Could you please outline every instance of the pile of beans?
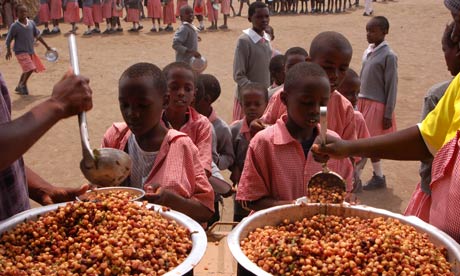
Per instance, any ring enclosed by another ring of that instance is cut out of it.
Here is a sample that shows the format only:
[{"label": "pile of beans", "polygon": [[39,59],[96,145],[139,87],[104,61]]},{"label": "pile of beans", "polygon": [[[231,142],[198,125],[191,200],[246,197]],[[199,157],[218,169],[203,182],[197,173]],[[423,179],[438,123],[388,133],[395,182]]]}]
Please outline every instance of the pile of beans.
[{"label": "pile of beans", "polygon": [[133,202],[112,198],[99,202],[77,202],[68,204],[42,216],[36,221],[30,221],[17,225],[13,230],[3,233],[0,239],[0,267],[1,275],[158,275],[164,274],[183,262],[192,249],[191,234],[189,230],[174,221],[163,218],[158,212],[148,209],[145,204],[139,205]]},{"label": "pile of beans", "polygon": [[104,190],[100,191],[95,190],[91,190],[80,197],[82,201],[101,201],[105,200],[109,197],[118,199],[123,200],[132,200],[137,197],[139,196],[130,191],[118,190],[108,191]]},{"label": "pile of beans", "polygon": [[308,195],[309,202],[316,203],[342,203],[345,199],[347,193],[346,192],[344,183],[342,182],[335,183],[334,181],[337,181],[336,177],[331,175],[330,177],[322,178],[317,177],[313,177],[310,181],[308,187]]},{"label": "pile of beans", "polygon": [[254,230],[240,243],[242,250],[246,256],[264,270],[274,275],[440,275],[454,275],[451,271],[451,265],[446,258],[447,251],[443,248],[438,248],[429,241],[427,235],[419,233],[412,226],[406,225],[393,218],[383,218],[365,219],[357,217],[342,217],[330,215],[317,215],[292,223],[286,220],[280,226],[268,226]]}]

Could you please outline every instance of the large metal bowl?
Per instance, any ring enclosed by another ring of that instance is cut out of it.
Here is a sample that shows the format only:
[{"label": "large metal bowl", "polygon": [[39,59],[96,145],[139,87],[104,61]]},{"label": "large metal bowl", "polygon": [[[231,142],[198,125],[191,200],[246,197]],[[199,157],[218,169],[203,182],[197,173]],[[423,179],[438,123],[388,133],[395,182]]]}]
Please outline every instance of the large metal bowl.
[{"label": "large metal bowl", "polygon": [[145,191],[141,189],[130,187],[118,186],[116,187],[106,187],[89,190],[86,193],[76,197],[77,202],[78,201],[89,201],[88,197],[90,197],[94,194],[108,194],[112,192],[116,192],[119,191],[124,192],[128,192],[132,197],[133,198],[129,201],[135,201],[139,200],[143,198],[145,194]]},{"label": "large metal bowl", "polygon": [[257,212],[246,218],[229,234],[227,239],[229,248],[233,256],[236,260],[243,268],[252,273],[259,276],[267,276],[272,274],[266,272],[248,259],[241,249],[240,245],[240,241],[249,235],[249,233],[257,228],[272,225],[277,225],[286,219],[293,221],[300,220],[306,217],[310,217],[317,214],[337,215],[342,217],[357,216],[362,218],[389,217],[397,219],[406,224],[411,225],[418,231],[422,233],[427,233],[431,242],[438,246],[444,246],[448,252],[448,259],[453,267],[453,273],[460,276],[460,245],[449,236],[437,228],[424,222],[417,217],[400,215],[389,211],[361,205],[355,206],[351,206],[336,204],[325,205],[323,204],[308,204],[294,205],[288,205],[278,206]]},{"label": "large metal bowl", "polygon": [[[179,212],[171,210],[164,211],[162,206],[148,203],[147,208],[154,207],[155,211],[159,212],[165,218],[177,221],[181,225],[189,229],[190,233],[192,233],[191,237],[192,241],[192,250],[185,260],[175,268],[164,275],[167,276],[171,276],[184,275],[192,271],[194,267],[198,264],[204,255],[207,245],[207,237],[203,228],[195,221],[189,217]],[[0,223],[0,234],[13,228],[17,225],[25,221],[32,220],[36,220],[38,217],[56,209],[61,206],[64,206],[68,203],[60,203],[36,208],[23,212],[12,217],[11,218]]]}]

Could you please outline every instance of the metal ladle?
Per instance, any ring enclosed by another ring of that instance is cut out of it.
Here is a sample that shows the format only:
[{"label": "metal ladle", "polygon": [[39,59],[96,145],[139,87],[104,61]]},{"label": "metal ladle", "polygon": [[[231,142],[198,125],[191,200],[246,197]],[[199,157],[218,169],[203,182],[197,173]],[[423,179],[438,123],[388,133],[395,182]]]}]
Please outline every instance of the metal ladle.
[{"label": "metal ladle", "polygon": [[[312,197],[312,189],[319,188],[323,191],[324,195],[324,203],[338,203],[342,202],[345,198],[346,194],[346,186],[345,182],[342,177],[338,174],[334,172],[329,170],[327,166],[327,161],[322,164],[323,170],[313,175],[308,184],[309,200],[315,202],[322,201]],[[320,132],[321,144],[324,146],[326,143],[327,119],[327,107],[323,105],[320,109]]]},{"label": "metal ladle", "polygon": [[[112,148],[101,148],[92,150],[90,146],[86,117],[86,112],[81,112],[78,116],[79,123],[83,157],[82,161],[80,163],[80,168],[86,179],[90,181],[90,183],[99,186],[119,186],[126,178],[130,174],[132,163],[130,156],[124,151]],[[68,39],[71,63],[75,76],[80,74],[75,36],[71,33]]]}]

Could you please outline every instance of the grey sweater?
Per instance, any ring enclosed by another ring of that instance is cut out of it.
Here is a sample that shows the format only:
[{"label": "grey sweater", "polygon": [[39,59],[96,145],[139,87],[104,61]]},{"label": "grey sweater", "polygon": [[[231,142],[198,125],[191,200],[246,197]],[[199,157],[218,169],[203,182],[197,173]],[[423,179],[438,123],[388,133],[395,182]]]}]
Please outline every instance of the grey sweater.
[{"label": "grey sweater", "polygon": [[239,97],[240,89],[251,82],[257,82],[263,84],[267,89],[270,85],[270,80],[269,63],[271,58],[272,52],[269,40],[265,39],[256,43],[251,38],[248,34],[244,33],[238,38],[234,56],[233,71],[233,76],[234,80],[237,84],[237,96]]},{"label": "grey sweater", "polygon": [[9,29],[8,34],[6,40],[6,47],[10,48],[11,43],[14,39],[14,45],[13,50],[16,55],[19,54],[26,53],[30,54],[34,54],[34,45],[35,37],[39,36],[40,32],[32,20],[27,19],[28,21],[27,26],[25,26],[18,21],[14,22]]},{"label": "grey sweater", "polygon": [[186,53],[187,50],[192,50],[197,51],[198,47],[198,35],[196,31],[191,24],[186,23],[182,23],[178,30],[176,31],[174,35],[172,48],[176,51],[176,61],[180,61],[184,62],[189,63],[192,57],[192,55]]},{"label": "grey sweater", "polygon": [[361,79],[361,84],[359,96],[361,98],[365,98],[385,104],[385,110],[384,117],[390,119],[391,119],[395,108],[397,93],[398,78],[397,67],[397,56],[391,49],[388,44],[384,41],[363,61],[360,77]]}]

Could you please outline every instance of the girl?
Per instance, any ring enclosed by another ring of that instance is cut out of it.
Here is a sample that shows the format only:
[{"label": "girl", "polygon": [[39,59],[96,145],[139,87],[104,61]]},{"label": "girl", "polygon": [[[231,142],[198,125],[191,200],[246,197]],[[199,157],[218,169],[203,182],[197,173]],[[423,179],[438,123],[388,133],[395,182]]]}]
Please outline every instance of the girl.
[{"label": "girl", "polygon": [[7,60],[11,59],[12,55],[10,45],[13,40],[15,41],[13,50],[23,72],[20,78],[18,85],[15,90],[18,94],[25,95],[29,94],[27,86],[27,82],[33,71],[40,72],[46,70],[39,57],[34,53],[34,44],[35,38],[45,46],[47,50],[51,49],[41,37],[40,32],[33,21],[27,18],[28,12],[27,7],[21,4],[16,6],[16,13],[18,16],[18,20],[12,24],[7,36],[6,41],[7,52],[6,55]]},{"label": "girl", "polygon": [[60,0],[50,0],[50,17],[53,25],[53,29],[51,30],[51,34],[57,34],[61,32],[59,28],[59,22],[62,18],[63,17],[62,10],[62,1]]},{"label": "girl", "polygon": [[[152,20],[153,28],[152,26],[151,32],[163,31],[163,29],[161,26],[160,20],[162,16],[162,10],[161,1],[159,0],[148,0],[147,4],[148,18],[149,16]],[[155,19],[158,23],[158,28],[157,30],[155,23]]]},{"label": "girl", "polygon": [[[114,1],[112,6],[112,18],[111,22],[112,28],[112,32],[122,32],[123,30],[123,28],[121,26],[120,18],[124,17],[123,16],[123,12],[124,2],[123,0],[112,0]],[[141,28],[143,26],[139,25],[139,28]]]},{"label": "girl", "polygon": [[230,0],[222,0],[221,3],[221,13],[222,13],[224,17],[224,21],[223,25],[219,26],[219,28],[224,30],[228,29],[227,21],[230,14]]},{"label": "girl", "polygon": [[140,16],[140,12],[139,8],[140,0],[129,0],[126,2],[127,10],[127,22],[132,22],[132,28],[127,31],[131,32],[137,32],[143,28],[139,23]]},{"label": "girl", "polygon": [[194,13],[199,23],[199,25],[198,30],[202,31],[205,29],[204,25],[203,16],[205,7],[204,0],[195,0],[194,3]]},{"label": "girl", "polygon": [[176,22],[176,19],[174,7],[174,0],[161,0],[163,8],[163,20],[164,24],[168,24],[167,25],[164,31],[171,32],[174,30],[172,26],[172,24]]},{"label": "girl", "polygon": [[102,33],[105,34],[109,34],[113,32],[114,31],[114,27],[112,24],[112,13],[114,9],[115,11],[115,5],[113,0],[103,0],[102,9],[102,15],[104,19],[105,17],[106,23],[106,30]]},{"label": "girl", "polygon": [[211,26],[206,29],[210,30],[217,30],[218,11],[218,5],[216,0],[207,0],[208,22],[209,21],[211,22]]},{"label": "girl", "polygon": [[92,32],[91,28],[94,24],[92,7],[93,5],[93,0],[83,0],[83,22],[87,27],[87,31],[85,31],[83,35],[87,36],[92,34]]},{"label": "girl", "polygon": [[71,24],[72,28],[69,32],[75,34],[76,34],[77,26],[76,28],[76,23],[80,21],[80,16],[78,2],[77,0],[64,0],[63,4],[65,8],[64,15],[64,21]]},{"label": "girl", "polygon": [[102,11],[101,0],[94,0],[92,8],[92,15],[95,26],[95,28],[91,31],[94,33],[100,33],[100,23],[103,22]]},{"label": "girl", "polygon": [[40,23],[43,23],[45,28],[44,29],[42,32],[43,35],[47,35],[51,33],[48,26],[49,26],[50,16],[49,0],[40,0],[39,17]]},{"label": "girl", "polygon": [[164,205],[187,215],[199,222],[204,223],[211,217],[214,211],[214,193],[208,181],[200,161],[197,148],[186,134],[165,127],[161,120],[164,106],[168,101],[167,87],[164,75],[157,66],[147,63],[138,63],[128,68],[121,76],[119,82],[119,103],[124,122],[115,124],[104,134],[103,147],[111,147],[127,151],[133,160],[133,170],[123,185],[142,188],[146,191],[145,199],[152,203]]}]

